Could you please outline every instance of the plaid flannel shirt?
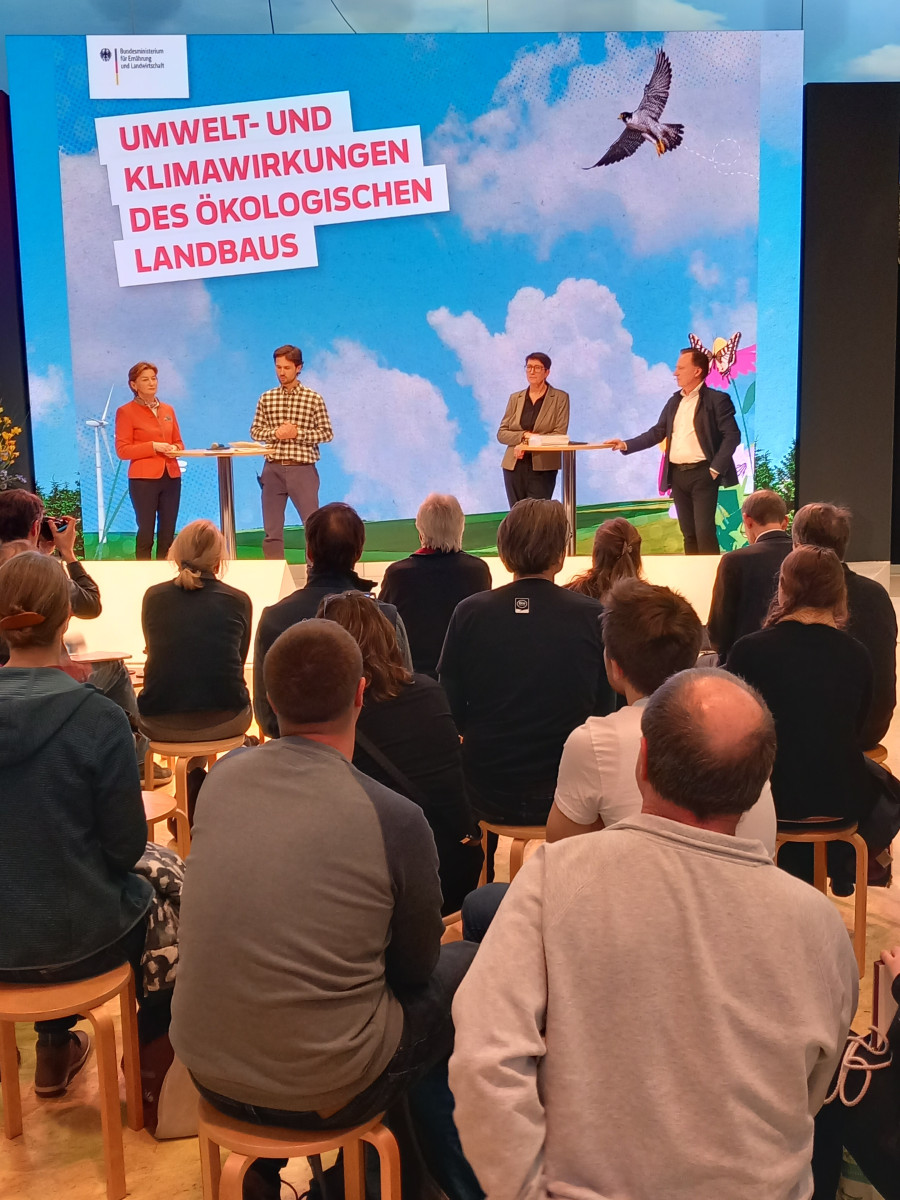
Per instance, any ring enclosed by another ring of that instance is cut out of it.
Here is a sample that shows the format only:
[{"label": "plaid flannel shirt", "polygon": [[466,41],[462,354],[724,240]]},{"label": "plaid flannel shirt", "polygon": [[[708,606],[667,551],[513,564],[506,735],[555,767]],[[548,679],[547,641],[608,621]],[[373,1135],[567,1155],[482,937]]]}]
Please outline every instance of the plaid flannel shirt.
[{"label": "plaid flannel shirt", "polygon": [[[300,384],[296,384],[290,389],[279,386],[265,392],[260,396],[250,434],[253,439],[268,444],[266,457],[269,461],[288,464],[295,463],[305,464],[318,462],[320,456],[318,444],[333,440],[333,431],[323,399],[318,393]],[[296,439],[279,440],[274,433],[284,422],[296,425],[298,432]]]}]

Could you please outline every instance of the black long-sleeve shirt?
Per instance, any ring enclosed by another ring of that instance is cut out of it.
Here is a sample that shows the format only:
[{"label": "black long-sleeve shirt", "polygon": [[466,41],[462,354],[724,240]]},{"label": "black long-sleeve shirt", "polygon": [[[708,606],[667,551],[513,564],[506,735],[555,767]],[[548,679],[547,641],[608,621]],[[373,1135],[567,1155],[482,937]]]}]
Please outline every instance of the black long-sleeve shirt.
[{"label": "black long-sleeve shirt", "polygon": [[860,739],[872,695],[872,670],[866,650],[852,636],[830,626],[788,620],[743,638],[731,648],[726,667],[757,689],[771,711],[775,722],[777,747],[771,785],[777,815],[780,820],[798,820],[816,816],[855,819],[864,814],[871,801],[873,785],[866,769]]},{"label": "black long-sleeve shirt", "polygon": [[145,592],[142,610],[142,624],[147,650],[143,689],[137,701],[141,714],[149,717],[188,712],[239,712],[248,707],[251,699],[244,679],[244,666],[249,648],[251,625],[251,601],[248,595],[216,579],[212,574],[202,575],[204,587],[190,592],[171,582],[154,585]]}]

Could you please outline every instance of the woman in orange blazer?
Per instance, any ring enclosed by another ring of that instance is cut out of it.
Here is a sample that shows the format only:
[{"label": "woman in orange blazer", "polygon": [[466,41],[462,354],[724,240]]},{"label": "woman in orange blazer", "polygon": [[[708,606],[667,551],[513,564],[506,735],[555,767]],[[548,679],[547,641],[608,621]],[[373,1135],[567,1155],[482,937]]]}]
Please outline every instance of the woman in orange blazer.
[{"label": "woman in orange blazer", "polygon": [[174,537],[181,490],[181,471],[175,457],[184,447],[174,409],[157,399],[157,366],[141,360],[128,371],[128,383],[134,395],[133,400],[117,409],[115,424],[116,452],[120,459],[129,460],[129,490],[137,521],[135,556],[137,560],[150,560],[156,527],[156,558],[165,559]]}]

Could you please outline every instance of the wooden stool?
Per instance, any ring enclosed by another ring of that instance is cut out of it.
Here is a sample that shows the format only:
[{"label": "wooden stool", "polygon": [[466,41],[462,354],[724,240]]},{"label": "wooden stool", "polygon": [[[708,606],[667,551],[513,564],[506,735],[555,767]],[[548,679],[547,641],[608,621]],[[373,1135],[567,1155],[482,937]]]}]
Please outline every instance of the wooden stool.
[{"label": "wooden stool", "polygon": [[10,1139],[20,1136],[23,1129],[14,1023],[46,1020],[80,1014],[92,1023],[100,1089],[100,1106],[108,1200],[121,1200],[126,1194],[122,1132],[119,1104],[115,1035],[112,1016],[101,1008],[111,998],[120,996],[127,1119],[130,1129],[139,1130],[144,1125],[137,1029],[135,988],[130,965],[124,964],[107,973],[77,982],[36,985],[0,984],[0,1088],[2,1092],[5,1136]]},{"label": "wooden stool", "polygon": [[175,763],[175,802],[176,842],[178,854],[185,860],[190,851],[191,838],[188,814],[187,781],[187,769],[189,761],[195,757],[206,757],[214,762],[217,756],[243,745],[244,734],[233,737],[203,742],[178,742],[150,741],[145,759],[144,772],[145,786],[152,778],[154,753]]},{"label": "wooden stool", "polygon": [[177,806],[175,797],[169,793],[162,791],[158,792],[143,790],[142,795],[148,832],[148,841],[154,842],[154,828],[157,823],[175,815]]},{"label": "wooden stool", "polygon": [[878,764],[884,764],[888,756],[887,748],[880,743],[871,749],[864,752],[866,757]]},{"label": "wooden stool", "polygon": [[[249,1166],[258,1158],[288,1158],[318,1156],[339,1149],[343,1150],[345,1200],[365,1200],[363,1143],[367,1142],[375,1147],[380,1158],[381,1200],[401,1200],[401,1179],[399,1150],[394,1136],[381,1122],[381,1115],[355,1128],[314,1132],[269,1127],[245,1123],[220,1113],[202,1098],[199,1105],[198,1133],[201,1162],[203,1200],[241,1200],[243,1180]],[[232,1151],[222,1167],[220,1156],[220,1147]]]},{"label": "wooden stool", "polygon": [[441,945],[448,944],[463,940],[462,923],[462,914],[460,909],[458,911],[443,917],[444,933],[441,939]]},{"label": "wooden stool", "polygon": [[860,978],[865,974],[868,850],[864,839],[858,834],[856,822],[835,822],[827,818],[811,818],[804,821],[778,823],[776,841],[775,862],[782,845],[789,842],[800,843],[812,843],[814,847],[814,885],[822,894],[827,894],[827,843],[834,841],[846,842],[854,846],[856,854],[853,942]]},{"label": "wooden stool", "polygon": [[478,883],[479,887],[487,883],[488,834],[492,833],[512,839],[509,875],[511,883],[523,865],[525,849],[529,841],[545,839],[546,825],[527,826],[495,824],[487,821],[479,821],[482,832],[482,847],[484,854],[484,861]]}]

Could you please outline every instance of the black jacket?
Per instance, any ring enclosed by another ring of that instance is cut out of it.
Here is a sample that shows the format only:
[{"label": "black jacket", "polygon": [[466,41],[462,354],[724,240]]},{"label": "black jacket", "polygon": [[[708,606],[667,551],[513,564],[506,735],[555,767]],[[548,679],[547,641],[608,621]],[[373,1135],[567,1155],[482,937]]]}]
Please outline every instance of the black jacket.
[{"label": "black jacket", "polygon": [[[277,738],[279,734],[277,718],[267,701],[264,678],[264,664],[266,653],[281,633],[299,621],[314,618],[320,602],[325,596],[355,590],[370,592],[376,587],[375,581],[362,579],[353,571],[346,573],[318,570],[313,567],[309,571],[306,585],[263,610],[256,632],[253,669],[253,708],[258,724],[267,738]],[[378,601],[380,607],[397,631],[401,654],[410,668],[409,648],[403,623],[393,605]]]},{"label": "black jacket", "polygon": [[[742,438],[735,418],[734,406],[728,394],[702,384],[694,419],[694,427],[703,452],[710,465],[720,476],[722,486],[737,486],[738,480],[733,455]],[[656,424],[642,434],[627,439],[626,455],[649,448],[665,439],[664,487],[671,488],[671,470],[669,452],[675,413],[683,396],[679,389],[667,401]]]},{"label": "black jacket", "polygon": [[723,662],[733,644],[740,638],[761,628],[777,586],[781,564],[792,549],[791,535],[786,531],[774,530],[762,534],[755,543],[729,552],[720,559],[714,587],[708,621],[710,644],[718,651]]},{"label": "black jacket", "polygon": [[415,671],[436,676],[437,665],[450,619],[457,604],[468,596],[491,588],[490,569],[483,560],[462,551],[450,552],[418,553],[390,565],[385,573],[379,595],[382,600],[396,606],[406,626]]},{"label": "black jacket", "polygon": [[861,734],[861,745],[870,750],[880,742],[888,730],[896,702],[896,648],[898,628],[894,606],[886,590],[877,582],[852,571],[844,565],[844,573],[847,586],[849,618],[845,631],[858,640],[868,651],[873,670],[872,703]]}]

